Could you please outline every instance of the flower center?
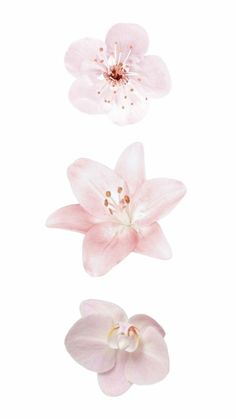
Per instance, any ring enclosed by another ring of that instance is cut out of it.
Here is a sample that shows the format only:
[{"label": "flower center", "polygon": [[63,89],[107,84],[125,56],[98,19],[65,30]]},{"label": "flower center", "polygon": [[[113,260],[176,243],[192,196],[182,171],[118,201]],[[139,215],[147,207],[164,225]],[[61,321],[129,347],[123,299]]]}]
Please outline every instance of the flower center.
[{"label": "flower center", "polygon": [[108,68],[108,71],[103,73],[104,77],[108,82],[112,84],[112,86],[117,85],[126,84],[128,81],[128,77],[127,70],[124,68],[123,63],[118,63]]},{"label": "flower center", "polygon": [[109,215],[113,216],[116,221],[122,224],[127,226],[131,226],[132,222],[129,203],[130,205],[130,198],[126,193],[125,195],[123,189],[120,185],[117,189],[117,198],[115,199],[112,195],[111,191],[106,191],[105,194],[104,205],[107,209],[109,213]]},{"label": "flower center", "polygon": [[133,325],[128,324],[130,323],[123,323],[119,322],[119,323],[114,324],[111,329],[108,333],[107,341],[109,346],[114,349],[124,350],[128,352],[134,352],[138,347],[140,340],[140,335],[139,330]]}]

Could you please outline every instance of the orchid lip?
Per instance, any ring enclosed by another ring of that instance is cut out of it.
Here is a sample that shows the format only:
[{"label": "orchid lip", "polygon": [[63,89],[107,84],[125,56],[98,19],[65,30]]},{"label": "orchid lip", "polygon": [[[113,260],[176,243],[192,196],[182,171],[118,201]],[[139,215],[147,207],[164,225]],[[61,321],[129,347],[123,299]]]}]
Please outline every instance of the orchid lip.
[{"label": "orchid lip", "polygon": [[118,323],[113,324],[112,328],[109,331],[107,337],[107,341],[109,346],[114,349],[118,349],[123,351],[132,352],[136,351],[139,345],[140,341],[140,335],[139,331],[137,327],[131,324],[127,323],[118,322]]}]

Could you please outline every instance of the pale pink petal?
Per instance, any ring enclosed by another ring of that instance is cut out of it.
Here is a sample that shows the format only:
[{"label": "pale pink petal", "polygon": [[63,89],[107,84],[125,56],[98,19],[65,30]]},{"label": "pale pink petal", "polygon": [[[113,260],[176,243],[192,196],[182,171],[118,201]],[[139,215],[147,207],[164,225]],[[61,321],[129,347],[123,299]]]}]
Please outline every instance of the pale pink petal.
[{"label": "pale pink petal", "polygon": [[137,239],[137,233],[132,228],[113,223],[106,222],[108,223],[101,223],[96,225],[89,230],[84,239],[83,250],[83,260],[85,269],[91,276],[100,276],[105,274],[115,265],[125,258],[136,247]]},{"label": "pale pink petal", "polygon": [[150,224],[164,216],[168,214],[177,204],[184,195],[186,193],[186,189],[182,182],[176,180],[164,178],[157,179],[153,179],[145,181],[142,185],[137,191],[133,199],[134,200],[133,209],[135,212],[136,221],[138,225],[145,225]]},{"label": "pale pink petal", "polygon": [[107,109],[104,107],[100,92],[104,84],[101,80],[95,80],[97,81],[92,80],[87,76],[81,76],[73,83],[69,92],[69,98],[72,104],[81,111],[87,113],[93,114],[97,114],[104,113]]},{"label": "pale pink petal", "polygon": [[115,46],[117,45],[117,54],[121,53],[121,62],[125,62],[124,61],[131,48],[131,56],[136,55],[140,56],[144,55],[147,50],[149,42],[147,32],[140,26],[136,24],[120,23],[113,26],[109,31],[106,38],[106,43],[108,51],[112,54],[115,50]]},{"label": "pale pink petal", "polygon": [[137,189],[141,186],[145,179],[145,171],[144,156],[144,152],[142,143],[136,142],[127,147],[123,152],[119,158],[115,168],[116,173],[122,177],[126,182],[128,186],[130,195],[133,195]]},{"label": "pale pink petal", "polygon": [[90,299],[82,302],[80,306],[80,311],[82,316],[84,317],[93,314],[100,314],[105,316],[112,317],[114,323],[121,322],[127,322],[128,320],[127,316],[123,309],[118,306],[118,305],[108,302],[100,300]]},{"label": "pale pink petal", "polygon": [[98,314],[85,317],[76,322],[68,333],[65,339],[65,345],[67,350],[75,361],[88,369],[97,372],[104,372],[110,370],[115,365],[116,355],[116,351],[110,348],[107,343],[107,336],[113,324],[112,318]]},{"label": "pale pink petal", "polygon": [[109,371],[98,375],[98,382],[102,391],[107,395],[112,396],[118,396],[122,394],[128,390],[132,384],[128,381],[125,375],[125,367],[128,357],[128,353],[124,351],[118,351],[116,363],[114,367]]},{"label": "pale pink petal", "polygon": [[139,237],[137,245],[135,249],[135,252],[139,253],[156,258],[163,259],[167,259],[171,258],[172,254],[171,249],[163,233],[159,224],[155,222],[155,223],[151,224],[147,226],[144,226],[139,229]]},{"label": "pale pink petal", "polygon": [[147,327],[143,332],[141,338],[141,344],[139,349],[131,354],[126,364],[125,370],[125,374],[128,380],[134,384],[152,384],[161,380],[168,374],[169,370],[169,360],[167,347],[165,342],[163,338],[156,328],[152,327]]},{"label": "pale pink petal", "polygon": [[84,210],[82,206],[78,204],[73,204],[59,209],[49,216],[46,223],[47,227],[65,229],[78,232],[85,233],[96,223],[100,221],[92,216]]},{"label": "pale pink petal", "polygon": [[110,216],[107,209],[104,205],[107,190],[111,192],[113,197],[117,198],[117,189],[119,186],[123,188],[124,192],[128,192],[124,180],[114,172],[114,171],[99,163],[88,159],[79,159],[70,166],[68,170],[68,175],[74,194],[80,203],[88,212],[96,217],[105,219]]},{"label": "pale pink petal", "polygon": [[110,110],[107,114],[112,121],[118,125],[123,125],[135,123],[141,120],[145,115],[147,111],[148,107],[148,101],[142,96],[138,90],[133,90],[128,92],[127,87],[117,91],[116,97]]},{"label": "pale pink petal", "polygon": [[77,77],[84,72],[83,68],[83,64],[86,62],[90,63],[93,68],[96,69],[97,65],[104,57],[106,51],[106,47],[105,43],[99,40],[89,38],[85,38],[73,43],[72,43],[65,55],[65,63],[66,67],[73,75]]},{"label": "pale pink petal", "polygon": [[133,316],[129,319],[129,323],[133,325],[138,328],[142,335],[143,332],[146,328],[151,326],[157,329],[162,336],[163,337],[165,336],[165,332],[161,326],[152,318],[144,314],[138,314]]},{"label": "pale pink petal", "polygon": [[171,87],[171,83],[169,73],[167,68],[161,57],[148,55],[143,58],[142,61],[133,69],[138,73],[138,77],[135,81],[135,85],[142,94],[148,98],[153,97],[157,98],[166,95],[169,91]]}]

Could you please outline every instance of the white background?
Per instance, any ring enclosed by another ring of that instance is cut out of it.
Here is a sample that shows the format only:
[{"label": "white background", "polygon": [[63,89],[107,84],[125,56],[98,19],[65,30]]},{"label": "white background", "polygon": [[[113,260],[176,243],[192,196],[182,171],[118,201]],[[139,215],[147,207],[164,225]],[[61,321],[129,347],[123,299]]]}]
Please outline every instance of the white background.
[{"label": "white background", "polygon": [[[122,417],[171,419],[177,417],[183,419],[212,418],[235,418],[235,314],[235,121],[236,75],[235,44],[236,35],[234,1],[186,0],[145,1],[141,2],[114,1],[8,1],[2,2],[1,19],[0,81],[1,119],[1,220],[2,260],[0,316],[1,328],[1,418],[88,418],[97,417],[118,419]],[[103,278],[91,278],[83,270],[81,256],[82,236],[72,232],[46,229],[44,223],[50,213],[61,206],[76,202],[66,176],[66,167],[79,157],[90,157],[113,167],[118,156],[127,145],[136,140],[144,142],[148,177],[168,176],[181,180],[187,185],[188,193],[179,205],[161,224],[173,250],[173,260],[161,261],[133,254]],[[73,78],[64,68],[63,59],[65,51],[72,41],[87,36],[104,39],[107,30],[116,22],[135,22],[145,27],[150,37],[149,53],[158,54],[166,61],[172,77],[173,89],[167,97],[153,102],[147,117],[138,124],[122,128],[112,124],[105,116],[90,116],[79,112],[68,102],[67,93]],[[116,398],[105,397],[98,387],[95,375],[76,364],[65,350],[63,340],[68,330],[79,317],[79,302],[87,298],[99,298],[118,303],[131,315],[143,312],[155,317],[165,328],[171,363],[170,375],[162,382],[152,386],[134,386],[123,396]]]}]

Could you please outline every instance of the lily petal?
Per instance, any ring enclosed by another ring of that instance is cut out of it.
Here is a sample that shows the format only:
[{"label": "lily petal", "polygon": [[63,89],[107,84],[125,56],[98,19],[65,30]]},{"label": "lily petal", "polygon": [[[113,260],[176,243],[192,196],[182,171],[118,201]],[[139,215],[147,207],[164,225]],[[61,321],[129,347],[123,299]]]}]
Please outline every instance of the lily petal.
[{"label": "lily petal", "polygon": [[163,338],[165,336],[165,332],[161,326],[152,318],[144,314],[138,314],[133,316],[129,319],[129,323],[132,324],[139,329],[139,330],[142,334],[143,332],[146,328],[151,326],[157,329]]},{"label": "lily petal", "polygon": [[159,224],[155,222],[156,223],[146,226],[140,228],[138,237],[139,237],[137,245],[135,249],[135,252],[139,253],[156,258],[163,259],[168,259],[172,257],[172,252],[170,247],[165,237]]},{"label": "lily petal", "polygon": [[114,171],[99,163],[88,159],[79,159],[70,166],[68,170],[68,175],[74,194],[85,210],[96,217],[103,219],[106,219],[109,213],[104,205],[104,200],[106,197],[106,192],[110,191],[113,196],[117,196],[117,187],[122,187],[124,191],[128,191],[123,179],[114,172]]},{"label": "lily petal", "polygon": [[86,211],[85,211],[81,205],[77,204],[72,204],[59,209],[49,216],[46,223],[47,227],[65,229],[82,233],[86,233],[95,223],[99,222],[99,220],[92,216]]},{"label": "lily petal", "polygon": [[134,195],[135,191],[141,186],[145,179],[145,170],[144,155],[144,151],[142,143],[136,142],[127,147],[123,152],[119,158],[116,165],[115,170],[117,174],[123,178],[126,182],[131,196]]},{"label": "lily petal", "polygon": [[108,222],[106,223],[101,223],[96,225],[89,230],[84,239],[83,250],[83,260],[85,269],[91,276],[100,276],[106,274],[113,266],[117,264],[132,252],[136,246],[137,242],[137,233],[131,228]]},{"label": "lily petal", "polygon": [[110,53],[114,53],[115,45],[117,45],[117,53],[121,53],[121,61],[123,62],[131,48],[131,54],[140,56],[144,55],[148,48],[149,42],[147,32],[140,26],[136,24],[119,23],[111,27],[106,37],[106,42],[107,48]]},{"label": "lily petal", "polygon": [[113,324],[112,318],[98,314],[85,317],[76,322],[69,331],[65,339],[65,345],[67,350],[75,361],[88,369],[97,372],[104,372],[112,369],[115,364],[116,356],[116,351],[110,348],[107,343],[107,336]]},{"label": "lily petal", "polygon": [[106,395],[113,396],[118,396],[122,394],[128,390],[132,384],[128,381],[125,375],[125,367],[128,357],[128,353],[124,351],[118,351],[117,356],[116,363],[114,367],[109,371],[98,375],[98,382],[101,389]]},{"label": "lily petal", "polygon": [[169,360],[167,347],[165,342],[162,336],[156,329],[152,327],[147,327],[142,334],[142,341],[140,349],[130,355],[126,364],[125,371],[126,376],[128,380],[134,384],[152,384],[157,382],[161,380],[168,374],[169,370]]},{"label": "lily petal", "polygon": [[152,55],[149,55],[144,57],[140,63],[138,63],[136,70],[139,75],[140,83],[136,82],[136,85],[143,94],[149,98],[156,98],[161,97],[167,94],[170,90],[171,86],[171,82],[169,73],[166,65],[160,57]]},{"label": "lily petal", "polygon": [[76,77],[80,76],[83,71],[82,65],[87,60],[95,69],[97,65],[102,59],[106,48],[105,43],[99,40],[95,39],[88,38],[84,38],[71,44],[65,55],[65,65],[68,71],[72,73]]},{"label": "lily petal", "polygon": [[83,301],[80,306],[80,310],[82,317],[85,317],[92,314],[100,314],[105,316],[112,317],[112,319],[114,323],[121,322],[127,322],[128,320],[127,316],[123,309],[118,306],[118,305],[105,301],[93,299],[89,299],[84,301]]},{"label": "lily petal", "polygon": [[164,178],[157,179],[148,180],[143,183],[141,187],[136,193],[133,199],[134,201],[133,209],[136,213],[137,220],[137,224],[141,226],[144,225],[150,224],[164,216],[168,214],[177,204],[184,195],[186,193],[186,189],[182,182],[176,180]]}]

